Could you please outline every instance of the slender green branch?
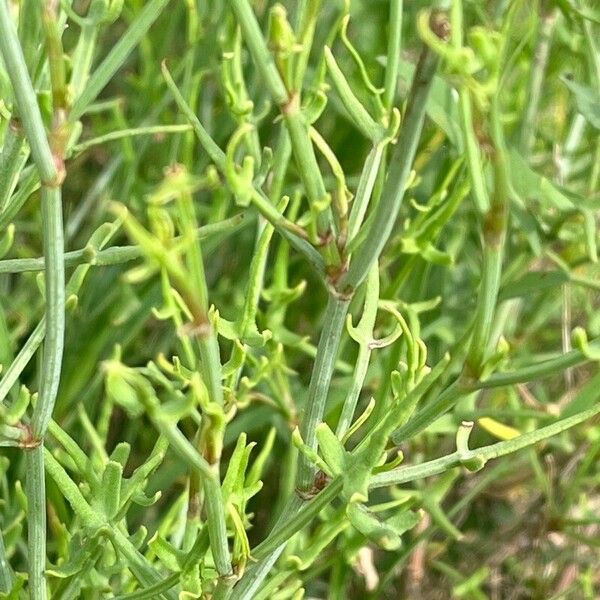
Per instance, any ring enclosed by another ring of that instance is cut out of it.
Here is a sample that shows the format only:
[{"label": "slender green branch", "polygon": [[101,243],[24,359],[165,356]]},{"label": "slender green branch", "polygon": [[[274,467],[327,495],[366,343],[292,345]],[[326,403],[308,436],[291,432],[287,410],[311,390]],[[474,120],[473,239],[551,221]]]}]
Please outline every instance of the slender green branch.
[{"label": "slender green branch", "polygon": [[553,33],[557,18],[558,11],[554,9],[549,10],[542,5],[540,20],[538,27],[537,39],[534,51],[534,58],[532,62],[528,90],[526,97],[526,106],[521,123],[519,135],[519,148],[523,156],[528,156],[534,141],[535,125],[541,98],[546,67]]},{"label": "slender green branch", "polygon": [[58,175],[57,170],[37,102],[37,98],[30,80],[25,61],[13,22],[10,15],[7,2],[3,0],[0,4],[0,48],[14,92],[19,113],[33,157],[43,183],[48,184],[54,184]]},{"label": "slender green branch", "polygon": [[[232,575],[232,568],[228,545],[224,509],[219,478],[219,469],[223,432],[219,426],[215,432],[209,415],[205,415],[205,420],[200,431],[200,446],[204,444],[203,434],[210,438],[208,453],[210,457],[210,468],[215,477],[204,478],[203,483],[211,547],[219,575],[223,578]],[[191,194],[184,191],[177,199],[182,233],[187,242],[186,260],[192,288],[196,293],[201,310],[206,314],[209,308],[208,292],[200,243],[197,237],[197,221]],[[197,337],[201,361],[200,368],[211,401],[220,407],[224,405],[222,382],[222,370],[217,333],[211,322],[206,323],[207,330]],[[222,590],[225,582],[217,589]]]},{"label": "slender green branch", "polygon": [[[372,268],[366,281],[365,300],[361,319],[352,336],[359,344],[359,351],[356,361],[351,385],[343,405],[336,429],[336,436],[342,440],[352,422],[360,394],[362,390],[369,363],[372,348],[373,334],[377,312],[377,308],[379,297],[379,268],[377,264]],[[352,327],[349,322],[348,327]]]},{"label": "slender green branch", "polygon": [[298,40],[301,48],[296,57],[294,66],[293,83],[293,89],[297,90],[301,89],[307,68],[313,42],[316,24],[322,9],[322,4],[321,0],[308,0],[300,2],[296,15],[296,28],[298,32]]},{"label": "slender green branch", "polygon": [[451,468],[476,461],[482,464],[490,460],[513,453],[556,435],[587,420],[600,413],[600,405],[593,408],[543,427],[509,440],[465,452],[458,451],[450,455],[418,465],[403,467],[374,475],[370,483],[371,488],[376,488],[405,483],[421,479],[444,472]]},{"label": "slender green branch", "polygon": [[[475,205],[481,215],[485,214],[489,208],[489,200],[485,178],[485,174],[478,140],[474,128],[472,100],[467,85],[463,84],[458,88],[459,98],[459,108],[460,120],[463,136],[464,145],[471,183],[471,188]],[[456,0],[452,3],[451,16],[451,44],[456,49],[460,49],[463,44],[463,15],[462,0]]]},{"label": "slender green branch", "polygon": [[232,574],[231,561],[227,541],[227,534],[225,522],[225,510],[222,498],[218,473],[194,447],[181,432],[174,423],[168,422],[151,412],[151,417],[156,427],[162,435],[166,437],[175,451],[188,465],[199,473],[203,481],[208,522],[209,536],[216,566],[220,575],[226,577]]},{"label": "slender green branch", "polygon": [[27,160],[28,152],[24,146],[24,136],[20,127],[12,120],[5,135],[2,152],[0,156],[0,213],[4,212],[8,205],[12,194],[16,186],[20,174]]},{"label": "slender green branch", "polygon": [[362,169],[355,196],[350,212],[348,226],[348,243],[352,242],[358,235],[370,202],[384,154],[385,146],[383,142],[377,144],[372,147],[366,159]]},{"label": "slender green branch", "polygon": [[348,113],[357,127],[363,134],[366,138],[375,142],[379,140],[384,132],[383,127],[376,122],[356,96],[337,63],[330,49],[326,46],[324,49],[324,54],[329,73],[335,89]]},{"label": "slender green branch", "polygon": [[[577,348],[557,357],[519,368],[513,371],[501,372],[492,374],[485,380],[476,382],[471,385],[472,389],[488,389],[532,381],[552,376],[567,369],[584,364],[593,360],[589,355],[584,353]],[[596,338],[590,342],[590,348],[595,352],[600,351],[600,338]]]},{"label": "slender green branch", "polygon": [[127,31],[122,35],[106,57],[89,78],[82,92],[77,98],[72,107],[69,116],[70,121],[73,122],[82,116],[89,104],[91,104],[123,64],[127,57],[138,44],[156,20],[164,11],[170,0],[150,0],[145,5]]},{"label": "slender green branch", "polygon": [[348,272],[341,277],[337,285],[338,290],[353,291],[366,277],[371,267],[379,257],[390,236],[404,196],[405,190],[419,142],[425,118],[425,109],[429,92],[439,61],[438,57],[426,47],[422,52],[417,66],[406,110],[383,190],[369,229],[366,238],[353,253],[353,257]]},{"label": "slender green branch", "polygon": [[[65,268],[82,264],[88,264],[92,266],[107,266],[125,263],[143,257],[143,251],[139,245],[128,245],[126,246],[115,246],[96,251],[89,246],[77,250],[66,252],[64,256]],[[221,241],[220,236],[224,234],[229,235],[237,231],[242,227],[250,222],[244,212],[219,222],[202,226],[197,229],[197,240],[210,240],[216,237]],[[17,259],[10,259],[0,260],[0,274],[9,273],[18,273],[43,271],[45,266],[45,260],[42,256],[37,258]],[[183,242],[183,236],[175,236],[174,243]]]},{"label": "slender green branch", "polygon": [[272,55],[267,46],[263,35],[250,4],[247,0],[231,0],[230,5],[235,13],[245,39],[262,79],[275,103],[279,106],[285,105],[289,99],[287,90]]},{"label": "slender green branch", "polygon": [[384,90],[382,100],[384,105],[389,112],[393,106],[397,89],[399,69],[400,57],[402,45],[402,22],[403,0],[391,0],[390,4],[389,27],[387,57],[385,72]]},{"label": "slender green branch", "polygon": [[54,408],[60,378],[64,341],[65,313],[65,290],[62,206],[60,188],[54,187],[49,188],[43,187],[42,192],[42,211],[44,227],[46,330],[39,398],[32,417],[32,426],[34,435],[41,439],[45,433]]},{"label": "slender green branch", "polygon": [[17,355],[6,370],[0,384],[0,402],[4,401],[7,396],[14,385],[18,380],[20,375],[27,365],[39,347],[43,340],[46,332],[46,318],[43,317],[22,347]]},{"label": "slender green branch", "polygon": [[[64,261],[61,190],[59,186],[64,176],[62,158],[53,155],[16,31],[10,16],[6,2],[2,0],[0,4],[0,48],[13,89],[20,116],[36,167],[42,183],[42,216],[44,232],[46,323],[46,342],[43,356],[39,398],[34,408],[31,427],[33,439],[43,444],[43,439],[55,404],[62,363],[65,318]],[[27,453],[28,470],[27,489],[29,503],[28,514],[28,528],[29,572],[32,597],[43,600],[47,593],[44,573],[46,552],[45,492],[42,447],[37,447]]]},{"label": "slender green branch", "polygon": [[[308,447],[315,449],[317,445],[316,432],[317,425],[322,422],[338,349],[349,305],[349,299],[338,297],[334,294],[330,294],[324,318],[324,326],[319,339],[318,349],[310,382],[307,401],[302,414],[300,424],[300,434]],[[312,489],[316,467],[305,455],[301,455],[297,479],[297,489],[303,492],[308,492]]]},{"label": "slender green branch", "polygon": [[8,561],[6,554],[6,550],[4,542],[4,538],[0,530],[0,592],[8,594],[12,589],[14,585],[15,577],[14,573]]},{"label": "slender green branch", "polygon": [[[324,266],[322,258],[312,245],[303,236],[303,230],[285,218],[268,199],[262,191],[253,186],[250,192],[250,199],[259,211],[292,246],[302,253],[319,274],[324,274]],[[201,144],[219,171],[226,176],[228,172],[227,158],[224,152],[220,149],[200,122],[198,118],[182,96],[164,63],[162,64],[162,72],[179,108],[190,122]]]},{"label": "slender green branch", "polygon": [[[231,0],[232,7],[256,65],[263,78],[273,100],[280,109],[289,132],[294,156],[310,202],[315,207],[321,206],[328,196],[309,135],[309,125],[301,111],[299,91],[288,91],[267,46],[254,13],[248,0]],[[317,218],[319,235],[325,242],[332,227],[330,210],[319,210]],[[339,257],[334,244],[326,242],[329,263],[339,262]]]},{"label": "slender green branch", "polygon": [[27,471],[27,477],[26,488],[28,504],[28,518],[29,582],[28,580],[30,597],[42,600],[48,597],[45,577],[46,547],[46,504],[44,458],[44,448],[40,445],[25,452]]},{"label": "slender green branch", "polygon": [[180,133],[192,130],[192,126],[187,124],[177,124],[175,125],[163,125],[147,126],[114,131],[105,134],[80,143],[74,146],[72,150],[73,154],[78,154],[92,147],[104,144],[104,143],[121,139],[126,138],[143,135],[159,135],[170,133]]}]

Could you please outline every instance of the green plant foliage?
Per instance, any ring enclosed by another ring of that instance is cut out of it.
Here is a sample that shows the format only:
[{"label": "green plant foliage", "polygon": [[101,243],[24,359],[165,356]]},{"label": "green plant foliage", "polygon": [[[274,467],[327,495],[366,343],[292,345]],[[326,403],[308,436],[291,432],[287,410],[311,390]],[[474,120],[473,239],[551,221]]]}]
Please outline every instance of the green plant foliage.
[{"label": "green plant foliage", "polygon": [[600,347],[598,237],[596,224],[600,205],[600,11],[586,0],[433,3],[386,1],[130,0],[0,0],[0,500],[0,599],[230,599],[373,598],[596,598],[600,596],[598,493]]}]

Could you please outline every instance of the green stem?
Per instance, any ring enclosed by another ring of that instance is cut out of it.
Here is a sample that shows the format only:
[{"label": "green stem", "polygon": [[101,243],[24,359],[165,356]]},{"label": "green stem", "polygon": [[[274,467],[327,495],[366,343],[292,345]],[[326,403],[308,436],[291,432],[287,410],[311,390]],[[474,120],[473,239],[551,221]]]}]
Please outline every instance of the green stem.
[{"label": "green stem", "polygon": [[0,6],[0,48],[14,92],[19,113],[31,150],[33,158],[43,183],[51,184],[57,179],[57,171],[53,156],[48,141],[45,129],[37,102],[37,98],[30,80],[20,44],[8,8],[7,1],[1,1]]},{"label": "green stem", "polygon": [[[317,445],[316,434],[316,426],[322,422],[340,340],[350,300],[338,297],[334,293],[330,293],[324,319],[324,326],[320,336],[318,347],[309,387],[308,397],[301,417],[300,428],[300,433],[306,445],[312,449],[316,449]],[[316,467],[305,455],[301,453],[297,481],[297,489],[303,492],[308,492],[312,489]]]},{"label": "green stem", "polygon": [[120,38],[106,57],[89,78],[83,90],[74,103],[69,114],[69,120],[73,122],[80,118],[90,103],[92,103],[122,65],[128,56],[137,45],[156,20],[163,12],[170,0],[150,0],[145,5],[129,28]]},{"label": "green stem", "polygon": [[108,142],[130,137],[144,135],[151,135],[171,133],[178,133],[190,131],[192,129],[191,125],[185,124],[176,124],[174,125],[160,125],[148,126],[112,131],[108,133],[80,143],[74,146],[72,150],[73,154],[78,154],[92,147]]},{"label": "green stem", "polygon": [[28,583],[30,598],[37,600],[44,600],[48,597],[45,577],[46,547],[46,504],[44,458],[44,447],[40,445],[26,452],[26,464],[27,474],[26,489],[28,505],[28,542],[29,560],[28,570],[29,576]]},{"label": "green stem", "polygon": [[39,397],[34,409],[32,420],[33,435],[40,439],[43,438],[52,415],[57,394],[61,371],[64,342],[65,312],[65,288],[62,208],[60,187],[42,187],[42,212],[44,227],[46,326]]},{"label": "green stem", "polygon": [[526,99],[527,103],[521,124],[518,147],[523,156],[527,157],[531,150],[534,140],[535,126],[541,98],[545,72],[550,48],[550,43],[556,22],[557,10],[545,10],[543,6],[538,29],[537,41],[535,47]]},{"label": "green stem", "polygon": [[32,73],[37,73],[40,60],[41,47],[40,42],[42,31],[40,4],[39,0],[23,0],[19,4],[19,18],[18,31],[21,45],[28,70]]},{"label": "green stem", "polygon": [[24,137],[18,126],[9,123],[9,125],[4,139],[2,153],[0,157],[0,213],[4,212],[11,198],[11,196],[16,186],[21,172],[27,160],[28,152],[24,148]]},{"label": "green stem", "polygon": [[[488,389],[527,382],[552,376],[567,369],[584,364],[593,360],[589,355],[585,354],[580,349],[576,349],[570,351],[555,358],[546,360],[530,365],[525,366],[512,371],[491,374],[486,380],[475,382],[469,386],[473,389]],[[590,342],[590,346],[596,352],[600,350],[600,338],[596,338]]]},{"label": "green stem", "polygon": [[348,272],[340,280],[336,288],[345,292],[354,290],[360,285],[381,253],[390,236],[402,202],[421,134],[425,118],[427,99],[439,61],[438,57],[426,47],[422,53],[416,69],[406,111],[383,190],[366,238],[354,252]]},{"label": "green stem", "polygon": [[215,470],[187,439],[174,423],[168,422],[155,415],[152,410],[150,416],[155,426],[168,441],[178,455],[193,469],[198,472],[202,480],[204,488],[210,544],[216,566],[220,576],[226,577],[232,574],[231,561],[227,539],[227,532],[225,522],[225,511],[220,488],[218,471]]},{"label": "green stem", "polygon": [[298,32],[298,40],[301,46],[301,50],[296,57],[293,78],[293,85],[296,90],[301,89],[303,80],[305,75],[314,38],[314,33],[318,17],[321,11],[321,0],[306,0],[299,3],[300,5],[295,16],[295,26]]},{"label": "green stem", "polygon": [[460,380],[444,390],[435,400],[424,407],[404,425],[395,431],[392,435],[393,444],[399,445],[425,429],[451,408],[456,403],[458,399],[463,397],[470,391],[460,384]]},{"label": "green stem", "polygon": [[[139,245],[130,245],[126,246],[114,246],[97,252],[88,246],[77,250],[66,252],[64,256],[65,267],[87,264],[93,266],[107,266],[125,263],[143,257],[144,253]],[[238,214],[217,223],[200,226],[196,231],[197,239],[201,241],[212,239],[222,234],[230,235],[249,222],[245,213]],[[36,258],[0,260],[0,274],[44,271],[45,261],[43,257]],[[183,241],[183,236],[176,236],[173,241],[177,243]]]},{"label": "green stem", "polygon": [[337,63],[329,47],[325,46],[324,51],[324,55],[328,70],[335,89],[348,113],[358,129],[362,132],[365,137],[373,142],[377,142],[385,131],[382,126],[375,121],[354,93],[351,87]]},{"label": "green stem", "polygon": [[498,289],[499,291],[503,253],[501,248],[485,246],[484,251],[480,288],[475,316],[475,320],[467,363],[473,376],[477,376],[485,358],[493,325]]},{"label": "green stem", "polygon": [[[458,88],[459,98],[459,112],[465,150],[471,184],[471,188],[476,209],[482,215],[486,213],[489,207],[489,199],[484,177],[485,173],[483,167],[479,145],[475,131],[473,120],[473,108],[470,93],[467,86],[463,84]],[[462,0],[453,0],[451,14],[451,45],[458,49],[463,46],[463,17]]]},{"label": "green stem", "polygon": [[55,403],[62,362],[64,335],[64,252],[60,185],[63,175],[62,160],[59,168],[50,146],[20,44],[6,2],[2,0],[0,4],[0,48],[13,89],[19,113],[31,151],[42,185],[42,216],[44,233],[46,342],[42,361],[39,397],[33,413],[31,428],[33,438],[41,443],[40,447],[33,450],[28,457],[27,489],[29,506],[28,511],[28,525],[29,573],[32,596],[43,600],[46,596],[46,585],[44,573],[46,548],[45,492],[43,462],[43,440]]},{"label": "green stem", "polygon": [[385,143],[376,143],[371,149],[365,161],[360,177],[355,195],[350,212],[348,226],[348,243],[352,242],[358,234],[370,202],[377,177],[384,153],[385,147]]},{"label": "green stem", "polygon": [[10,592],[14,585],[15,578],[14,573],[7,559],[3,536],[0,530],[0,592],[8,594]]},{"label": "green stem", "polygon": [[399,69],[402,38],[402,24],[403,0],[391,0],[390,5],[389,28],[390,26],[388,41],[384,88],[382,100],[384,105],[389,112],[393,106],[396,93]]},{"label": "green stem", "polygon": [[70,85],[72,89],[72,93],[75,98],[79,97],[85,88],[88,81],[99,30],[98,24],[94,22],[86,22],[82,27],[72,59],[72,70],[70,80]]},{"label": "green stem", "polygon": [[0,384],[0,403],[4,400],[33,356],[42,342],[44,338],[46,330],[46,317],[42,318],[17,355],[6,370]]},{"label": "green stem", "polygon": [[355,342],[359,340],[360,346],[349,391],[345,399],[336,429],[336,437],[342,440],[352,423],[358,400],[363,387],[369,364],[373,338],[373,331],[375,324],[380,291],[378,265],[373,266],[366,281],[365,300],[361,319],[356,328]]},{"label": "green stem", "polygon": [[498,98],[494,97],[490,114],[493,132],[492,136],[494,144],[493,155],[494,177],[494,190],[491,205],[483,221],[483,235],[484,253],[482,269],[481,284],[469,352],[466,359],[466,365],[469,370],[468,376],[479,378],[487,353],[494,320],[494,316],[500,285],[505,240],[507,232],[509,204],[509,181],[506,152],[500,121]]},{"label": "green stem", "polygon": [[531,432],[521,435],[516,438],[465,452],[458,452],[418,465],[403,467],[374,475],[370,483],[370,489],[405,483],[421,479],[444,472],[454,467],[476,460],[486,461],[513,453],[558,434],[587,420],[600,413],[600,405],[596,407],[561,420]]},{"label": "green stem", "polygon": [[[317,161],[309,133],[309,125],[301,111],[299,91],[288,91],[273,59],[252,9],[248,0],[231,0],[231,4],[255,63],[273,100],[280,109],[289,133],[294,156],[311,205],[316,207],[325,200],[327,196],[325,185]],[[317,218],[318,233],[324,241],[331,230],[331,215],[329,210],[319,210]],[[333,243],[327,242],[326,251],[330,263],[339,262],[339,255]]]}]

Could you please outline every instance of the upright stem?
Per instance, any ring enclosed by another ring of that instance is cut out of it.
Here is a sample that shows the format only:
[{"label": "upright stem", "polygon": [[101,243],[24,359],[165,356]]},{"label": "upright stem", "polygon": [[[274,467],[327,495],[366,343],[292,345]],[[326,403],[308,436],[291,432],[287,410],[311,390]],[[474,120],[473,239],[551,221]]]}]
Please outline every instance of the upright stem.
[{"label": "upright stem", "polygon": [[46,530],[43,440],[55,403],[62,362],[64,334],[64,254],[61,195],[60,186],[63,176],[61,160],[53,155],[19,41],[5,0],[0,0],[0,50],[10,78],[19,112],[31,151],[42,185],[42,212],[44,233],[46,317],[46,336],[41,371],[40,394],[34,410],[31,426],[31,438],[27,452],[28,478],[27,476],[29,571],[31,596],[37,600],[44,600],[47,593],[44,572],[46,556]]},{"label": "upright stem", "polygon": [[46,510],[44,452],[43,446],[39,445],[35,448],[26,452],[26,462],[27,474],[26,489],[28,504],[28,524],[29,576],[28,583],[30,598],[37,600],[48,598],[45,578],[46,544]]},{"label": "upright stem", "polygon": [[4,541],[1,531],[0,532],[0,592],[8,594],[14,586],[14,573],[7,559]]},{"label": "upright stem", "polygon": [[[403,125],[393,158],[393,164],[367,238],[357,249],[352,258],[348,272],[341,278],[336,287],[347,292],[342,294],[334,290],[330,292],[310,383],[307,401],[301,420],[300,431],[304,444],[316,450],[316,427],[322,421],[340,340],[351,297],[355,289],[365,278],[379,256],[389,237],[402,200],[424,123],[426,102],[434,74],[438,64],[438,58],[426,48],[422,53],[416,72]],[[233,597],[237,600],[251,598],[291,535],[315,517],[341,490],[341,479],[337,478],[304,509],[298,497],[292,497],[272,533],[253,552],[253,556],[261,561],[258,565],[253,566],[234,590]],[[309,495],[314,487],[315,466],[302,453],[296,481],[296,490]],[[232,0],[234,5],[247,4],[241,0]]]},{"label": "upright stem", "polygon": [[[483,216],[489,207],[489,199],[482,166],[481,155],[473,121],[473,110],[471,96],[465,84],[458,88],[459,98],[459,110],[467,163],[469,168],[469,174],[474,202],[479,213]],[[456,48],[461,48],[463,44],[463,12],[461,0],[456,0],[452,3],[451,18],[452,31],[451,36],[451,44]]]},{"label": "upright stem", "polygon": [[[317,444],[316,437],[316,426],[322,422],[330,384],[336,360],[339,343],[344,326],[350,300],[330,293],[324,319],[324,327],[320,335],[314,367],[312,373],[306,405],[301,417],[300,432],[304,441],[310,448],[315,449]],[[301,453],[297,478],[297,488],[303,492],[308,492],[312,489],[315,471],[315,465]]]},{"label": "upright stem", "polygon": [[402,22],[403,0],[391,0],[390,4],[389,31],[385,77],[383,100],[384,105],[388,111],[392,108],[395,99],[399,69],[402,33]]},{"label": "upright stem", "polygon": [[125,59],[141,40],[151,26],[162,13],[170,0],[149,0],[143,7],[136,19],[125,35],[121,36],[118,41],[94,72],[72,106],[69,116],[70,121],[73,122],[80,118],[87,108],[89,104],[93,102],[123,63]]},{"label": "upright stem", "polygon": [[390,164],[389,170],[376,211],[366,238],[354,252],[348,272],[341,278],[337,286],[339,290],[346,292],[354,290],[360,285],[381,253],[390,236],[403,200],[406,186],[420,139],[425,117],[427,100],[431,86],[439,61],[438,57],[426,47],[422,52],[417,66],[407,106],[399,136]]},{"label": "upright stem", "polygon": [[494,145],[492,158],[495,178],[493,195],[490,208],[483,222],[483,233],[484,255],[483,259],[481,287],[479,292],[472,339],[466,361],[469,377],[479,378],[489,344],[500,283],[508,217],[509,178],[507,170],[507,160],[500,120],[497,96],[493,101],[491,109],[492,137]]},{"label": "upright stem", "polygon": [[64,341],[65,315],[64,309],[65,301],[64,252],[61,189],[57,187],[43,186],[42,191],[42,213],[44,228],[45,284],[46,316],[46,332],[44,346],[39,398],[34,410],[32,421],[33,435],[42,440],[52,415],[57,394],[61,371]]},{"label": "upright stem", "polygon": [[542,89],[552,35],[556,21],[557,11],[543,6],[538,29],[538,36],[534,52],[528,88],[526,109],[522,119],[519,137],[519,149],[524,156],[528,156],[534,141],[536,119],[542,94]]},{"label": "upright stem", "polygon": [[[294,156],[310,202],[313,207],[317,207],[324,202],[327,196],[325,185],[317,161],[309,133],[309,128],[301,109],[299,90],[288,90],[269,50],[248,0],[231,0],[231,5],[253,58],[272,99],[281,111],[289,133]],[[318,235],[325,243],[326,260],[330,264],[339,264],[339,253],[333,241],[329,239],[332,227],[330,210],[319,210],[317,218]]]},{"label": "upright stem", "polygon": [[24,143],[24,137],[17,119],[13,119],[9,124],[4,140],[2,152],[0,159],[0,214],[6,209],[28,155],[23,149]]}]

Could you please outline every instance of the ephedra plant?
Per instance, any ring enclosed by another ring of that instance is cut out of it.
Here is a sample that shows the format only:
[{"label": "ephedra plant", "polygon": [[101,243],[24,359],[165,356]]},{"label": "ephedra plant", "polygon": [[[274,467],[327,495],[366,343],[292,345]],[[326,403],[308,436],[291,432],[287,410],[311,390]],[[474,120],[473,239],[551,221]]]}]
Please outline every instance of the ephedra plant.
[{"label": "ephedra plant", "polygon": [[[598,284],[596,217],[600,171],[598,10],[579,1],[419,3],[300,0],[283,4],[259,1],[0,0],[0,134],[1,422],[0,594],[7,598],[211,598],[562,597],[596,597],[598,437],[593,418],[600,410]],[[512,550],[517,539],[523,558],[511,561]]]}]

